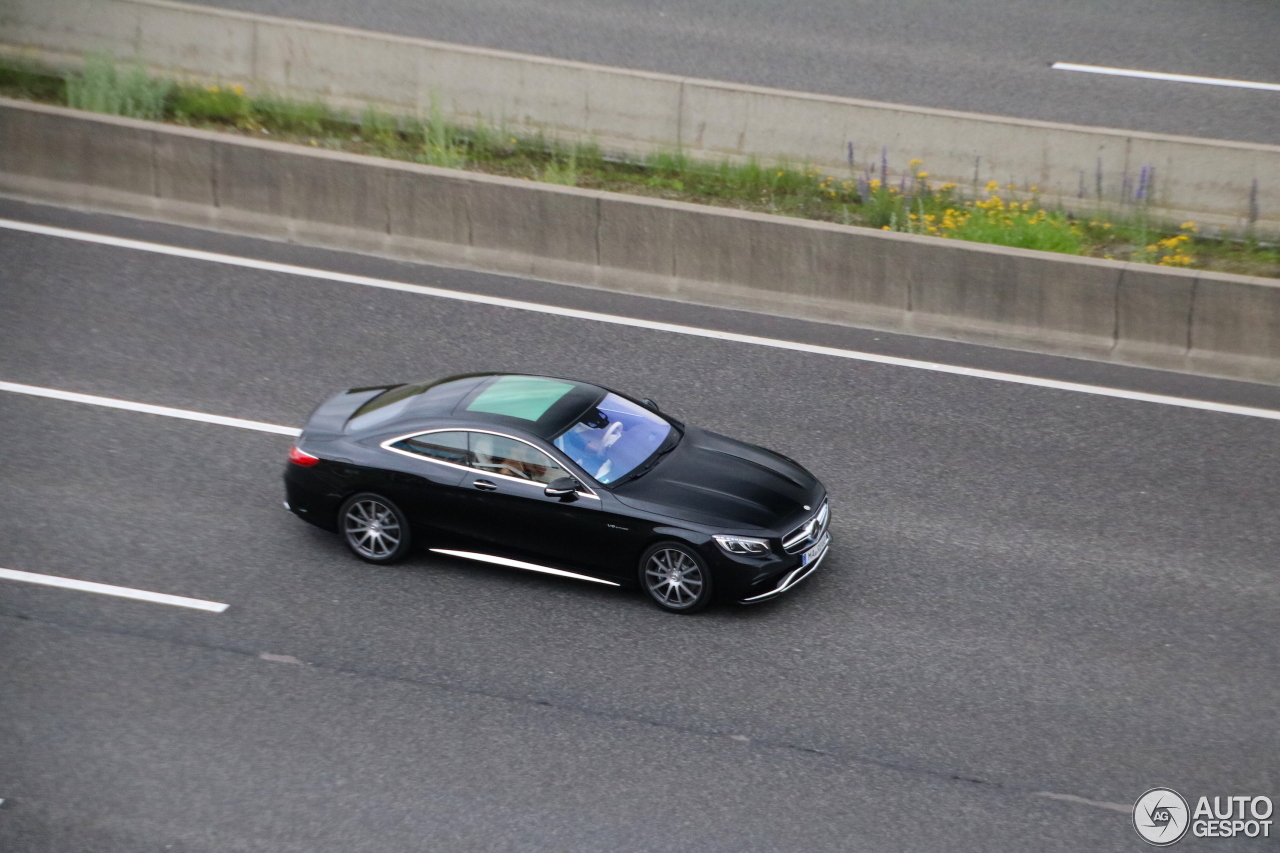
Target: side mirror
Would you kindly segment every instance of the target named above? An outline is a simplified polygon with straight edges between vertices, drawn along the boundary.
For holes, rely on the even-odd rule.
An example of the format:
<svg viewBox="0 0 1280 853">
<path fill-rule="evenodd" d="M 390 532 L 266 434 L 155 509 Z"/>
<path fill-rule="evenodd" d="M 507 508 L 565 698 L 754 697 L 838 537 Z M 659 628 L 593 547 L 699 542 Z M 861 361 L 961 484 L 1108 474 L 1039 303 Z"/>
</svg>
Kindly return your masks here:
<svg viewBox="0 0 1280 853">
<path fill-rule="evenodd" d="M 656 413 L 660 412 L 658 405 L 652 400 L 648 398 L 641 400 L 641 404 L 652 411 Z"/>
<path fill-rule="evenodd" d="M 557 478 L 545 487 L 544 493 L 547 497 L 560 499 L 563 501 L 571 501 L 577 499 L 577 491 L 580 484 L 572 477 L 565 477 Z"/>
</svg>

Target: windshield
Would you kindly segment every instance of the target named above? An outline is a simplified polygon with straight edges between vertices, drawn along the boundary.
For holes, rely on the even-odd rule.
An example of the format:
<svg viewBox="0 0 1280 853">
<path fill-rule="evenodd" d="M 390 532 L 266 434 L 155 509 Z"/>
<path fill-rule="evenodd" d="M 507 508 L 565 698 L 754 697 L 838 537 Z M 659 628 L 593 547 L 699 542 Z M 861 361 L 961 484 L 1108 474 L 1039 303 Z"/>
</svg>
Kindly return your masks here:
<svg viewBox="0 0 1280 853">
<path fill-rule="evenodd" d="M 671 425 L 656 413 L 609 392 L 598 405 L 589 410 L 572 426 L 554 441 L 554 445 L 603 485 L 625 476 L 657 451 L 672 431 Z"/>
</svg>

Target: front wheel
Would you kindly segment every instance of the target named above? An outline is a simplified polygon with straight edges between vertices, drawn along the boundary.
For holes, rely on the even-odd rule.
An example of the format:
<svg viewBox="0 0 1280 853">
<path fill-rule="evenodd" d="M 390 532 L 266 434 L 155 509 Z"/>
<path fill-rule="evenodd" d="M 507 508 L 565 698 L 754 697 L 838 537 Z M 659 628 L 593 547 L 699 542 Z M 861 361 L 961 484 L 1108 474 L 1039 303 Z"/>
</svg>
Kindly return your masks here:
<svg viewBox="0 0 1280 853">
<path fill-rule="evenodd" d="M 366 561 L 379 564 L 389 564 L 404 557 L 410 549 L 411 539 L 408 522 L 402 511 L 390 500 L 372 493 L 355 494 L 346 500 L 339 511 L 339 526 L 345 542 L 358 557 Z"/>
<path fill-rule="evenodd" d="M 703 610 L 712 600 L 712 580 L 710 572 L 702 558 L 690 547 L 674 542 L 656 544 L 646 551 L 640 562 L 640 583 L 648 595 L 659 607 L 670 612 L 688 614 Z"/>
</svg>

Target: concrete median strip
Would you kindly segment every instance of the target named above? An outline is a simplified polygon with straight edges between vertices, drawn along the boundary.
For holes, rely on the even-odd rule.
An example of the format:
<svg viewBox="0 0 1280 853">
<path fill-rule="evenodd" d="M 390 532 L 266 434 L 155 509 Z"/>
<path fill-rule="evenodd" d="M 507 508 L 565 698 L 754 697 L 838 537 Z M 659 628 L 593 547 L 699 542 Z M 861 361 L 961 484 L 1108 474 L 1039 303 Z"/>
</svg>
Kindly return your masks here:
<svg viewBox="0 0 1280 853">
<path fill-rule="evenodd" d="M 426 296 L 676 334 L 694 336 L 763 347 L 1058 390 L 1280 421 L 1280 411 L 1070 382 L 911 359 L 642 319 L 502 298 L 217 253 L 9 220 L 0 218 L 0 228 L 265 271 L 417 294 Z M 0 381 L 0 390 L 92 404 L 295 436 L 300 429 L 168 408 Z"/>
<path fill-rule="evenodd" d="M 15 581 L 131 599 L 174 606 L 220 613 L 229 608 L 227 604 L 124 587 L 54 576 L 0 568 L 0 579 Z"/>
<path fill-rule="evenodd" d="M 370 102 L 403 114 L 428 115 L 434 102 L 447 118 L 464 123 L 485 122 L 567 141 L 594 140 L 607 150 L 635 153 L 678 149 L 698 159 L 788 159 L 842 175 L 876 169 L 883 156 L 899 174 L 913 158 L 923 160 L 933 181 L 980 187 L 990 180 L 1037 186 L 1045 199 L 1086 213 L 1099 205 L 1133 209 L 1137 177 L 1144 169 L 1158 176 L 1140 197 L 1173 223 L 1191 219 L 1235 229 L 1251 222 L 1262 232 L 1280 231 L 1280 146 L 1089 127 L 863 100 L 626 69 L 428 40 L 165 0 L 6 0 L 0 7 L 0 48 L 57 62 L 76 62 L 85 51 L 109 51 L 120 57 L 137 57 L 160 73 L 211 83 L 239 83 L 256 92 L 273 92 L 359 110 Z"/>
<path fill-rule="evenodd" d="M 0 193 L 108 210 L 245 234 L 779 315 L 1015 349 L 1280 384 L 1280 281 L 1079 257 L 832 224 L 465 172 L 0 99 Z"/>
</svg>

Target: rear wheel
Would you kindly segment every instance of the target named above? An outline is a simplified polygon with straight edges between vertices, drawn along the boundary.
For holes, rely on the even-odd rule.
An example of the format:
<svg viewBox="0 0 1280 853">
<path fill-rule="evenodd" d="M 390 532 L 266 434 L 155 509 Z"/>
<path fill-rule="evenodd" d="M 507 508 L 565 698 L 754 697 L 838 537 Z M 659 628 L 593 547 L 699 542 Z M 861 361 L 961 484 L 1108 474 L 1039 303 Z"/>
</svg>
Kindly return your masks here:
<svg viewBox="0 0 1280 853">
<path fill-rule="evenodd" d="M 411 536 L 407 519 L 399 508 L 387 498 L 371 493 L 355 494 L 346 500 L 339 511 L 339 528 L 348 547 L 360 558 L 366 561 L 379 564 L 388 564 L 400 559 L 410 551 Z"/>
<path fill-rule="evenodd" d="M 712 580 L 710 572 L 702 558 L 690 547 L 674 542 L 658 543 L 646 551 L 640 562 L 640 584 L 655 604 L 667 611 L 687 614 L 703 610 L 712 600 Z"/>
</svg>

